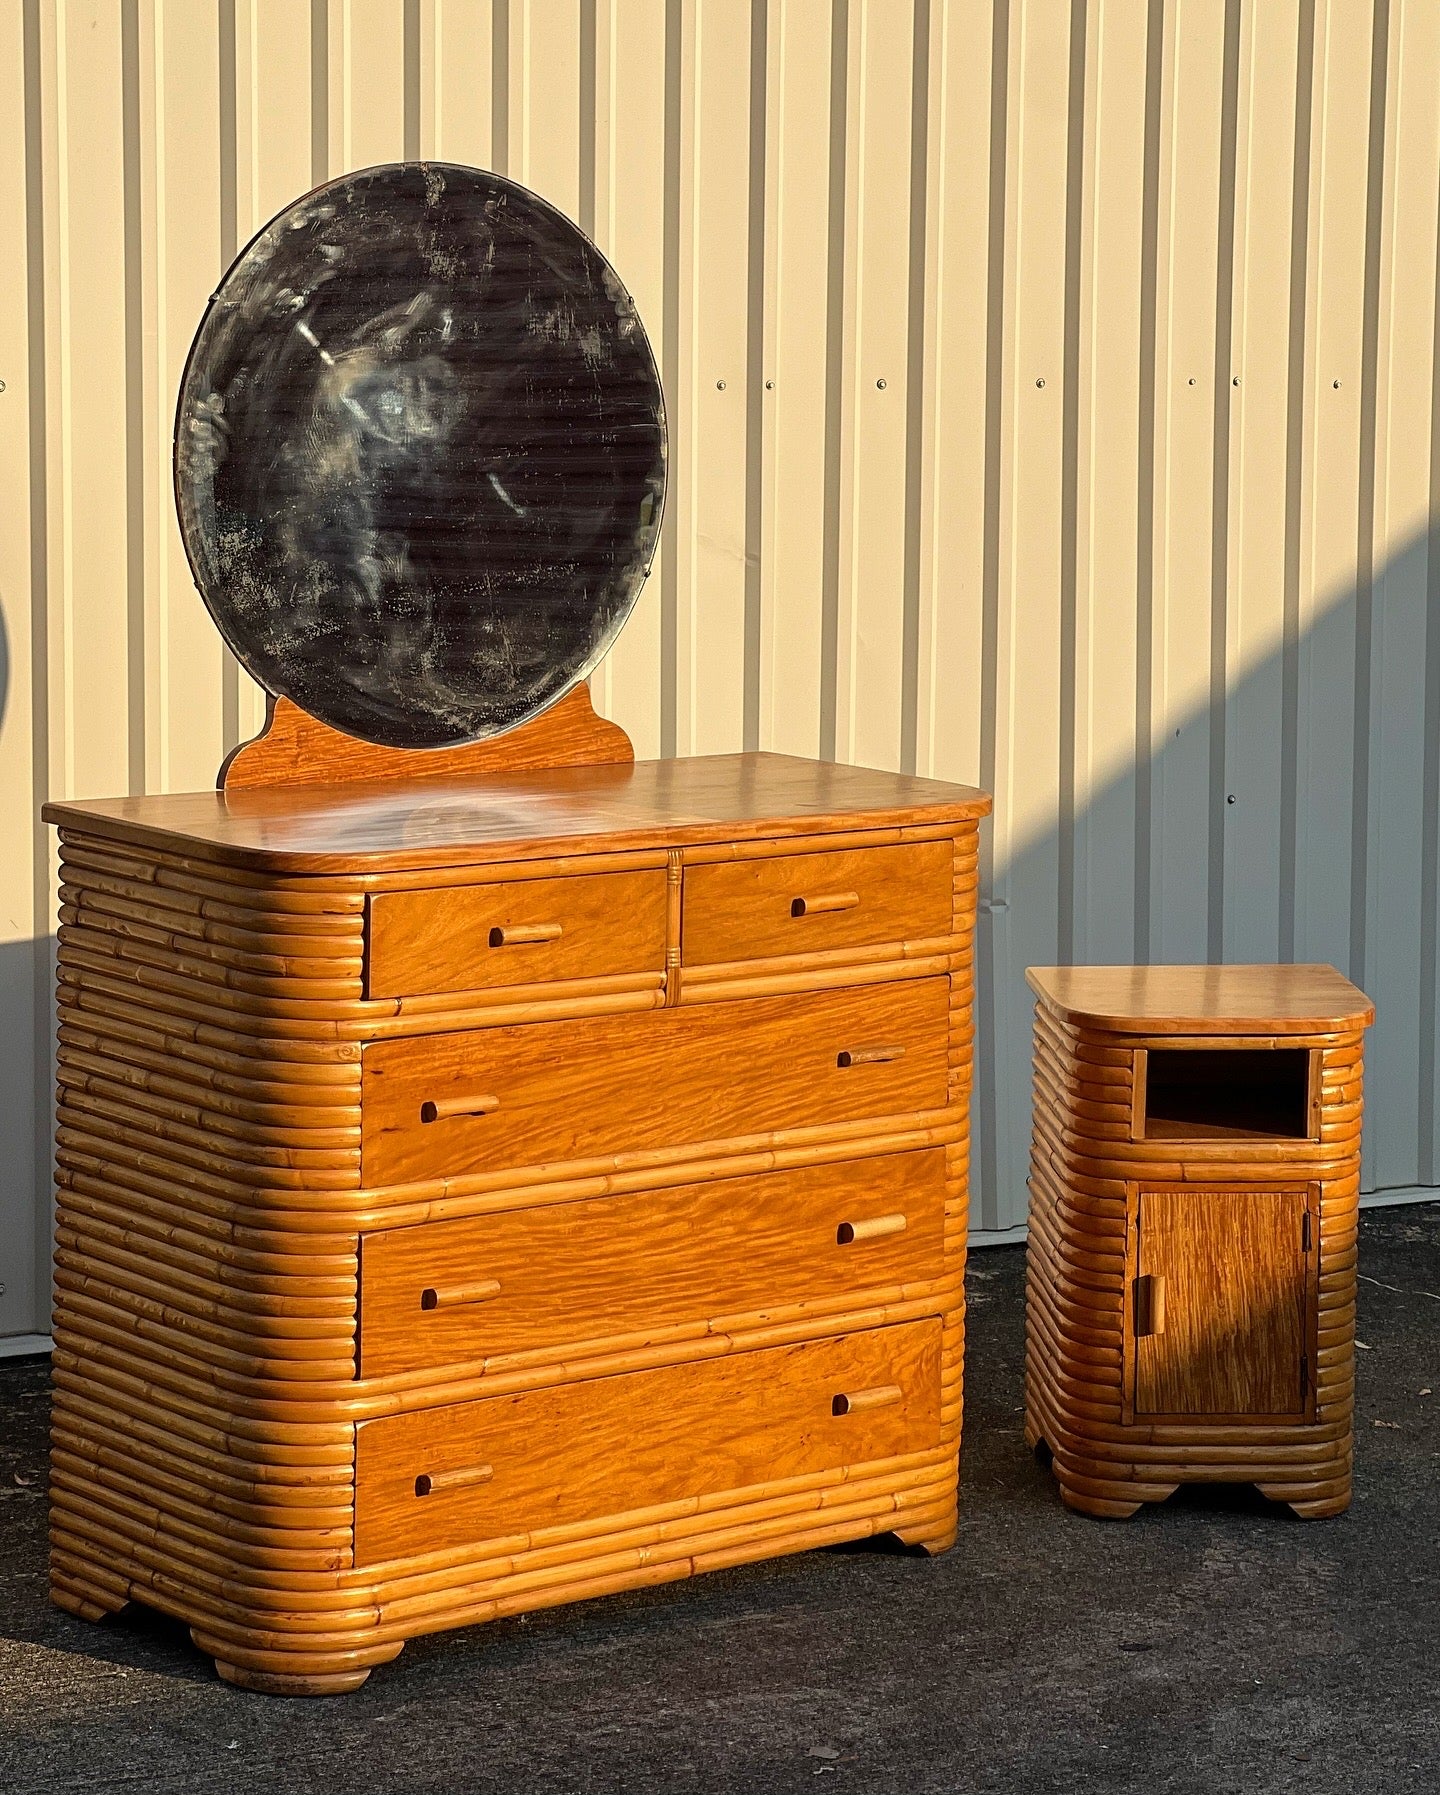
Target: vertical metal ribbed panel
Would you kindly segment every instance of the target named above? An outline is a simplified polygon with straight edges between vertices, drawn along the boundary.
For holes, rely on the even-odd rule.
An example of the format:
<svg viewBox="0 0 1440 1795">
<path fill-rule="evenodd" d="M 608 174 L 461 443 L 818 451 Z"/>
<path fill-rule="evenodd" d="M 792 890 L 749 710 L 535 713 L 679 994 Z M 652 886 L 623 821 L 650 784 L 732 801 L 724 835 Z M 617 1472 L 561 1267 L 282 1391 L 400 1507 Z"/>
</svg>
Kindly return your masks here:
<svg viewBox="0 0 1440 1795">
<path fill-rule="evenodd" d="M 168 469 L 174 394 L 195 322 L 236 245 L 314 179 L 407 153 L 473 161 L 530 182 L 591 230 L 634 294 L 658 349 L 674 427 L 673 497 L 655 575 L 594 689 L 645 755 L 769 747 L 972 779 L 995 789 L 980 938 L 975 1225 L 994 1232 L 1022 1221 L 1028 1124 L 1029 962 L 1225 959 L 1331 960 L 1375 997 L 1364 1187 L 1399 1193 L 1440 1185 L 1437 970 L 1440 923 L 1440 407 L 1436 403 L 1440 11 L 1421 0 L 300 0 L 23 0 L 0 17 L 0 461 L 7 497 L 0 547 L 5 679 L 0 795 L 5 825 L 0 993 L 6 1035 L 0 1336 L 45 1327 L 53 849 L 35 820 L 44 796 L 201 787 L 262 710 L 194 596 L 173 522 Z"/>
</svg>

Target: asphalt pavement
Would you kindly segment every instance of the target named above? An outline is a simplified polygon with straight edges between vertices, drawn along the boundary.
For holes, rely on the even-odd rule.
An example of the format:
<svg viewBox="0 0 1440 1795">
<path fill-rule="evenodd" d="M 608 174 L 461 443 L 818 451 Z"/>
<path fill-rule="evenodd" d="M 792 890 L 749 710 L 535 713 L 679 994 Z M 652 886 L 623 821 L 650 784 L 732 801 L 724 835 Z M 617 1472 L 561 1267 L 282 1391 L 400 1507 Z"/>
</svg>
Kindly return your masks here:
<svg viewBox="0 0 1440 1795">
<path fill-rule="evenodd" d="M 1023 1248 L 988 1249 L 971 1258 L 960 1539 L 933 1562 L 884 1541 L 817 1552 L 415 1642 L 351 1696 L 281 1701 L 228 1688 L 178 1625 L 136 1608 L 94 1627 L 50 1607 L 45 1588 L 46 1360 L 0 1362 L 0 1793 L 210 1795 L 370 1791 L 583 1795 L 991 1792 L 1021 1795 L 1438 1795 L 1440 1773 L 1440 1205 L 1368 1211 L 1362 1222 L 1356 1500 L 1345 1517 L 1303 1524 L 1244 1488 L 1185 1492 L 1123 1524 L 1072 1516 L 1022 1441 Z"/>
</svg>

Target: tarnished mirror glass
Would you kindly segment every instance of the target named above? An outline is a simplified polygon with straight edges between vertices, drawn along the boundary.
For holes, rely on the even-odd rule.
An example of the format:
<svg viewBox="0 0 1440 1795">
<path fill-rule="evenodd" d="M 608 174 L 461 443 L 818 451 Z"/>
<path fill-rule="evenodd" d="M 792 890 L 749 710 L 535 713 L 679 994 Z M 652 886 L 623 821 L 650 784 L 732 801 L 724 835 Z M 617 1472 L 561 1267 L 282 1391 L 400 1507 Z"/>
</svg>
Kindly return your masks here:
<svg viewBox="0 0 1440 1795">
<path fill-rule="evenodd" d="M 181 386 L 176 425 L 176 482 L 181 531 L 199 589 L 226 642 L 257 682 L 349 734 L 393 747 L 432 747 L 490 736 L 535 716 L 590 670 L 625 622 L 653 557 L 665 490 L 665 419 L 657 368 L 634 304 L 608 263 L 577 227 L 534 193 L 495 174 L 453 165 L 409 163 L 362 170 L 313 191 L 279 215 L 245 249 L 224 278 L 201 323 Z"/>
</svg>

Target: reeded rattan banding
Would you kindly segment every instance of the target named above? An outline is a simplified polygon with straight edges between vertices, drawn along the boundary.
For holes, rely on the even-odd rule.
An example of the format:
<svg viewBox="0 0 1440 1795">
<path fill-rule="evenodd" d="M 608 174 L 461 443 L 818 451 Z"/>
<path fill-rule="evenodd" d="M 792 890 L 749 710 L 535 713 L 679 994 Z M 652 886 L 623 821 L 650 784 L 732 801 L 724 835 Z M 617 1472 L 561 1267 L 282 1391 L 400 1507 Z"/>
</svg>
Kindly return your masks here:
<svg viewBox="0 0 1440 1795">
<path fill-rule="evenodd" d="M 69 818 L 62 834 L 52 1579 L 56 1601 L 91 1619 L 135 1599 L 180 1618 L 230 1681 L 286 1693 L 348 1690 L 418 1634 L 887 1530 L 937 1551 L 954 1539 L 960 1422 L 977 834 L 975 822 L 735 844 L 722 851 L 742 857 L 913 840 L 954 842 L 952 928 L 945 937 L 688 969 L 680 983 L 684 848 L 585 853 L 456 872 L 454 882 L 655 866 L 669 882 L 666 962 L 661 974 L 372 1001 L 364 997 L 367 898 L 428 882 L 408 872 L 268 875 L 196 851 L 143 849 L 79 829 Z M 376 1188 L 361 1186 L 362 1054 L 365 1042 L 817 990 L 866 990 L 912 979 L 948 980 L 947 1101 L 930 1110 Z M 944 1152 L 944 1253 L 923 1278 L 820 1302 L 788 1302 L 782 1289 L 758 1312 L 706 1317 L 477 1362 L 357 1376 L 357 1298 L 362 1239 L 398 1227 L 929 1150 Z M 925 1321 L 940 1325 L 939 1437 L 922 1451 L 372 1562 L 355 1562 L 356 1424 L 445 1405 Z"/>
</svg>

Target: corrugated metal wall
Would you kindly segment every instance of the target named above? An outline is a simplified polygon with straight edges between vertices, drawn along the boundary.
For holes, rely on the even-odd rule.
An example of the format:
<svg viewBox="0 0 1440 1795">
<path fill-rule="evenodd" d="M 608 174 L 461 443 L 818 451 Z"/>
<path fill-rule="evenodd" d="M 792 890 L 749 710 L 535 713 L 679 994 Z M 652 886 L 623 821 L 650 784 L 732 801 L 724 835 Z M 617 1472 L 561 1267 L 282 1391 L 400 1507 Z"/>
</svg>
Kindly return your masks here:
<svg viewBox="0 0 1440 1795">
<path fill-rule="evenodd" d="M 51 851 L 34 818 L 44 796 L 202 786 L 261 711 L 194 597 L 174 527 L 168 468 L 172 399 L 196 319 L 235 247 L 296 193 L 339 170 L 411 154 L 489 164 L 537 187 L 591 230 L 635 293 L 661 355 L 674 432 L 673 489 L 661 564 L 595 688 L 645 756 L 767 746 L 979 781 L 997 793 L 983 924 L 977 1226 L 997 1233 L 1022 1219 L 1028 1107 L 1027 962 L 1324 958 L 1375 995 L 1366 1185 L 1393 1192 L 1440 1184 L 1436 1100 L 1440 693 L 1436 255 L 1440 165 L 1440 6 L 1429 0 L 436 0 L 12 0 L 0 10 L 0 591 L 4 620 L 0 1005 L 4 1042 L 0 1335 L 43 1326 Z"/>
</svg>

